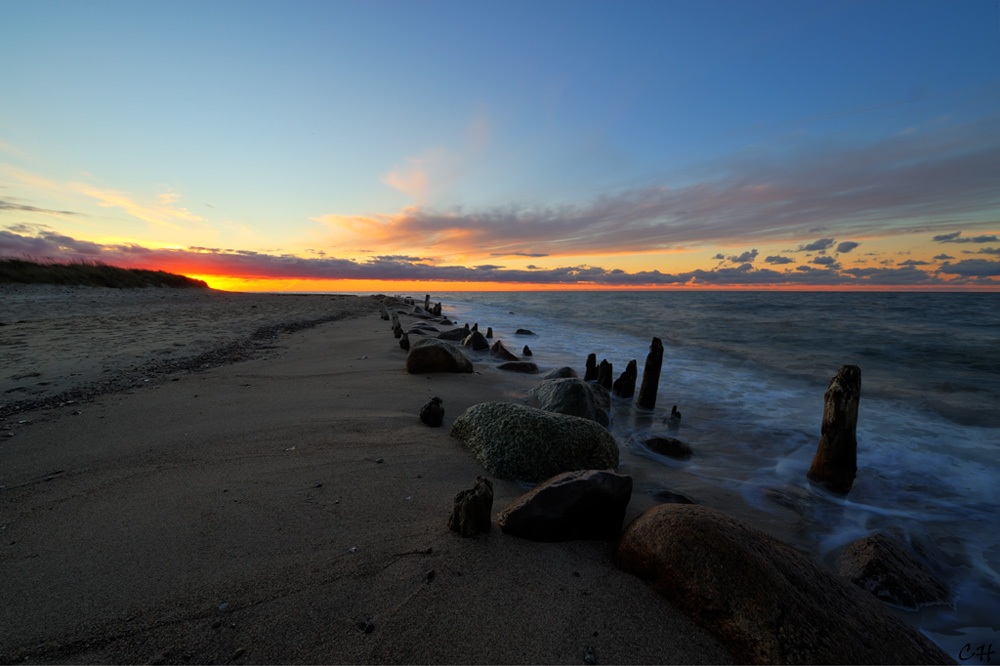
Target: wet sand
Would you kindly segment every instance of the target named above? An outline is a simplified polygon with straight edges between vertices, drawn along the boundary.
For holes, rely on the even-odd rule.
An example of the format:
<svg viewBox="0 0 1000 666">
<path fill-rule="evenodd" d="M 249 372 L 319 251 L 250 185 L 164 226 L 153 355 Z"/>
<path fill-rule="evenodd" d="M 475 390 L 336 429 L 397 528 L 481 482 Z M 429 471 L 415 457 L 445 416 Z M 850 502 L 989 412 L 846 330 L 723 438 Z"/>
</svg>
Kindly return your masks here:
<svg viewBox="0 0 1000 666">
<path fill-rule="evenodd" d="M 472 375 L 409 375 L 403 370 L 404 355 L 371 298 L 269 295 L 155 289 L 132 291 L 46 287 L 0 287 L 0 352 L 3 356 L 0 427 L 0 628 L 0 662 L 40 663 L 582 663 L 588 650 L 599 663 L 726 663 L 731 657 L 717 642 L 639 580 L 613 567 L 610 542 L 535 543 L 493 532 L 465 540 L 446 528 L 453 495 L 471 484 L 483 468 L 448 433 L 455 418 L 475 402 L 519 396 L 533 380 L 478 363 Z M 431 396 L 442 397 L 446 412 L 443 428 L 427 428 L 416 415 Z M 496 512 L 525 491 L 516 483 L 494 480 Z M 333 320 L 291 332 L 299 321 Z"/>
</svg>

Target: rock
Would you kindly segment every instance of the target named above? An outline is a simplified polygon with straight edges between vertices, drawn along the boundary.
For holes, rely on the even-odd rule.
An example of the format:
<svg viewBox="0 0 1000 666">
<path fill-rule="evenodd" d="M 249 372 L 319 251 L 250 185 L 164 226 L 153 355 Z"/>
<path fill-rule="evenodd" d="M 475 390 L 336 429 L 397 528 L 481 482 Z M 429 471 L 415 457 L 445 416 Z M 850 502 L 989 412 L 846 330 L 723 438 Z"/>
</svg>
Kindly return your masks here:
<svg viewBox="0 0 1000 666">
<path fill-rule="evenodd" d="M 408 335 L 406 332 L 402 332 L 400 337 L 399 344 L 402 349 L 408 351 L 410 348 L 410 343 Z"/>
<path fill-rule="evenodd" d="M 443 421 L 444 411 L 442 400 L 438 397 L 434 397 L 428 403 L 421 408 L 419 416 L 421 421 L 425 424 L 431 427 L 440 427 Z"/>
<path fill-rule="evenodd" d="M 471 332 L 478 332 L 478 322 L 474 323 L 471 329 Z"/>
<path fill-rule="evenodd" d="M 691 498 L 685 494 L 663 488 L 665 489 L 657 489 L 648 491 L 653 498 L 662 503 L 693 504 L 698 504 Z"/>
<path fill-rule="evenodd" d="M 678 429 L 682 416 L 678 410 L 677 405 L 673 405 L 670 415 L 665 421 L 671 429 Z"/>
<path fill-rule="evenodd" d="M 520 359 L 515 355 L 505 348 L 501 340 L 497 340 L 490 348 L 489 351 L 490 355 L 496 358 L 506 361 L 519 361 Z"/>
<path fill-rule="evenodd" d="M 949 599 L 949 592 L 945 583 L 932 572 L 907 545 L 901 537 L 889 532 L 880 532 L 853 542 L 847 547 L 838 560 L 839 573 L 860 588 L 869 592 L 882 601 L 909 610 L 915 610 L 922 606 L 947 603 Z"/>
<path fill-rule="evenodd" d="M 613 379 L 613 365 L 605 359 L 606 360 L 602 360 L 598 368 L 597 384 L 609 391 L 612 389 Z"/>
<path fill-rule="evenodd" d="M 488 339 L 492 339 L 493 337 L 493 331 L 491 327 L 487 327 L 487 332 L 485 337 Z"/>
<path fill-rule="evenodd" d="M 693 451 L 689 445 L 681 440 L 671 437 L 652 437 L 642 441 L 643 445 L 655 453 L 679 460 L 689 459 L 692 455 Z"/>
<path fill-rule="evenodd" d="M 831 381 L 824 397 L 824 409 L 821 426 L 821 438 L 815 455 L 807 475 L 810 480 L 836 493 L 847 494 L 851 488 L 857 472 L 857 446 L 856 431 L 861 384 L 861 369 L 857 366 L 845 364 Z"/>
<path fill-rule="evenodd" d="M 462 345 L 475 351 L 484 351 L 490 349 L 490 344 L 482 334 L 477 330 L 473 330 L 462 342 Z"/>
<path fill-rule="evenodd" d="M 492 482 L 484 476 L 478 476 L 474 488 L 461 491 L 454 498 L 453 508 L 449 523 L 449 530 L 458 532 L 463 537 L 471 537 L 490 531 L 493 500 L 493 489 Z"/>
<path fill-rule="evenodd" d="M 518 328 L 515 332 L 515 335 L 532 336 L 537 335 L 530 330 Z"/>
<path fill-rule="evenodd" d="M 437 337 L 439 339 L 449 341 L 462 341 L 468 336 L 469 332 L 464 328 L 456 328 L 448 331 L 441 332 Z"/>
<path fill-rule="evenodd" d="M 568 366 L 562 366 L 562 367 L 551 370 L 542 377 L 543 380 L 561 378 L 574 378 L 578 377 L 577 372 L 572 368 Z"/>
<path fill-rule="evenodd" d="M 433 307 L 431 311 L 432 315 L 440 317 L 441 316 L 442 306 L 440 302 L 437 302 Z"/>
<path fill-rule="evenodd" d="M 418 341 L 411 346 L 407 355 L 405 365 L 407 372 L 412 374 L 442 372 L 473 373 L 473 364 L 464 355 L 461 351 L 452 345 L 439 339 L 425 338 Z"/>
<path fill-rule="evenodd" d="M 953 663 L 947 654 L 871 596 L 826 569 L 804 553 L 728 515 L 706 507 L 684 504 L 663 504 L 650 509 L 626 527 L 616 553 L 617 566 L 646 580 L 653 588 L 730 648 L 737 663 L 813 664 L 818 663 Z"/>
<path fill-rule="evenodd" d="M 525 374 L 536 374 L 540 371 L 538 367 L 534 362 L 518 361 L 509 361 L 501 364 L 497 366 L 498 369 L 513 372 L 517 372 Z"/>
<path fill-rule="evenodd" d="M 633 358 L 627 365 L 626 369 L 619 378 L 613 384 L 612 389 L 614 394 L 623 398 L 630 398 L 634 396 L 637 377 L 637 362 Z"/>
<path fill-rule="evenodd" d="M 592 353 L 588 355 L 586 360 L 584 381 L 596 381 L 598 374 L 596 356 L 596 354 Z"/>
<path fill-rule="evenodd" d="M 599 385 L 586 382 L 578 378 L 545 379 L 532 388 L 527 395 L 539 409 L 588 419 L 607 427 L 609 423 L 610 399 L 606 391 Z"/>
<path fill-rule="evenodd" d="M 529 346 L 526 344 L 523 348 L 522 352 L 523 356 L 528 356 L 528 357 L 532 356 L 532 352 Z"/>
<path fill-rule="evenodd" d="M 653 410 L 655 406 L 662 363 L 663 347 L 659 338 L 654 337 L 651 342 L 650 349 L 645 362 L 644 372 L 637 402 L 638 407 Z"/>
<path fill-rule="evenodd" d="M 465 447 L 471 450 L 490 475 L 504 479 L 514 479 L 529 482 L 539 482 L 564 472 L 585 469 L 617 469 L 619 450 L 614 437 L 603 427 L 591 420 L 550 412 L 524 405 L 500 402 L 487 402 L 472 406 L 456 419 L 450 434 L 462 441 Z"/>
<path fill-rule="evenodd" d="M 518 537 L 541 542 L 553 542 L 583 539 L 604 540 L 616 540 L 620 534 L 627 506 L 631 497 L 633 483 L 631 477 L 601 470 L 579 470 L 558 475 L 544 482 L 516 500 L 498 515 L 498 523 L 502 531 Z"/>
</svg>

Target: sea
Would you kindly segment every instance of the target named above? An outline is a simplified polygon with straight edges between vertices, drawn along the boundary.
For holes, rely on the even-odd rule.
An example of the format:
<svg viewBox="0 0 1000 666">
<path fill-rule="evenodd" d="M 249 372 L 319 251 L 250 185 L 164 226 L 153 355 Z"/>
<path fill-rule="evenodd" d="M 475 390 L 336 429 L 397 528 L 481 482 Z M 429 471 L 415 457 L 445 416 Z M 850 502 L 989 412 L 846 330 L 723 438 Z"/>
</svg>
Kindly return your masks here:
<svg viewBox="0 0 1000 666">
<path fill-rule="evenodd" d="M 652 337 L 660 338 L 665 349 L 655 410 L 639 410 L 632 400 L 614 398 L 610 429 L 623 446 L 622 469 L 636 480 L 636 493 L 651 493 L 680 478 L 697 482 L 683 488 L 715 488 L 706 505 L 730 496 L 780 524 L 792 525 L 790 540 L 832 568 L 847 543 L 884 529 L 900 530 L 916 543 L 953 591 L 949 603 L 899 613 L 962 663 L 974 660 L 977 647 L 994 645 L 993 664 L 1000 660 L 1000 304 L 1000 294 L 966 293 L 546 291 L 437 293 L 430 295 L 454 321 L 488 327 L 516 354 L 527 344 L 542 371 L 570 365 L 582 376 L 587 355 L 611 362 L 617 379 L 630 359 L 637 360 L 640 380 Z M 811 484 L 805 477 L 819 440 L 825 390 L 840 367 L 849 364 L 861 367 L 862 384 L 858 421 L 858 474 L 847 496 L 835 495 Z M 677 461 L 649 452 L 639 441 L 655 434 L 681 438 L 695 450 L 689 461 Z M 683 417 L 673 430 L 666 420 L 675 404 Z M 529 329 L 533 336 L 515 336 L 516 329 Z"/>
</svg>

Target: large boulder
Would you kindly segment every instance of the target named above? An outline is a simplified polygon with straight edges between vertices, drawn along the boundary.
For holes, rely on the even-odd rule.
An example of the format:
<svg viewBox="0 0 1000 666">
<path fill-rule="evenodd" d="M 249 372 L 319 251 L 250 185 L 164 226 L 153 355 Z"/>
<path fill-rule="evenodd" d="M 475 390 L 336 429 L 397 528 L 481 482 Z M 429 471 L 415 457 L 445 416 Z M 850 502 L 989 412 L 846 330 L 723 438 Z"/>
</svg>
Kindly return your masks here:
<svg viewBox="0 0 1000 666">
<path fill-rule="evenodd" d="M 500 364 L 496 367 L 500 370 L 525 374 L 536 374 L 539 372 L 539 368 L 535 363 L 526 361 L 509 361 Z"/>
<path fill-rule="evenodd" d="M 888 532 L 879 532 L 853 542 L 847 547 L 838 560 L 839 573 L 856 585 L 869 592 L 882 601 L 905 609 L 914 610 L 922 606 L 947 603 L 949 598 L 948 588 L 940 578 L 931 571 L 909 547 L 901 536 Z"/>
<path fill-rule="evenodd" d="M 460 350 L 448 343 L 438 339 L 424 338 L 411 345 L 406 358 L 405 367 L 407 371 L 412 374 L 443 372 L 468 373 L 473 372 L 473 365 Z"/>
<path fill-rule="evenodd" d="M 689 445 L 678 438 L 657 436 L 642 440 L 642 444 L 650 450 L 658 454 L 675 459 L 682 460 L 686 460 L 692 456 L 693 451 Z"/>
<path fill-rule="evenodd" d="M 539 408 L 547 411 L 576 416 L 594 421 L 606 427 L 609 425 L 610 398 L 606 390 L 599 385 L 587 382 L 578 378 L 561 378 L 543 380 L 529 391 L 528 396 Z"/>
<path fill-rule="evenodd" d="M 493 477 L 538 483 L 563 472 L 585 469 L 618 469 L 619 452 L 616 440 L 605 428 L 591 420 L 546 411 L 524 405 L 501 402 L 487 402 L 472 406 L 455 420 L 451 433 L 473 452 L 484 467 Z"/>
<path fill-rule="evenodd" d="M 561 378 L 579 377 L 577 373 L 572 367 L 567 366 L 563 366 L 549 371 L 542 378 L 543 380 Z"/>
<path fill-rule="evenodd" d="M 456 328 L 446 331 L 440 332 L 437 338 L 443 340 L 460 342 L 468 336 L 470 332 L 467 328 Z"/>
<path fill-rule="evenodd" d="M 650 586 L 729 646 L 737 662 L 791 664 L 834 663 L 953 663 L 946 653 L 867 593 L 822 567 L 810 556 L 724 513 L 702 506 L 687 504 L 660 504 L 641 515 L 625 529 L 616 554 L 617 566 L 648 581 Z"/>
<path fill-rule="evenodd" d="M 554 542 L 583 539 L 604 540 L 616 540 L 620 534 L 633 486 L 631 477 L 601 470 L 582 470 L 560 474 L 544 482 L 516 500 L 498 515 L 498 523 L 502 531 L 519 537 L 542 542 Z"/>
</svg>

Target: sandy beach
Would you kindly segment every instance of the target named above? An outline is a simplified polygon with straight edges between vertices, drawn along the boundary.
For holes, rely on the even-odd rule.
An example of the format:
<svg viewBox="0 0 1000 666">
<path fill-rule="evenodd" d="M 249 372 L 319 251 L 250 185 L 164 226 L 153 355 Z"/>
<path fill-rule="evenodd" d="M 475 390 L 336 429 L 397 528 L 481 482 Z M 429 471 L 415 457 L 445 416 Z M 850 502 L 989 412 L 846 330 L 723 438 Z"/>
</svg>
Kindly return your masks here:
<svg viewBox="0 0 1000 666">
<path fill-rule="evenodd" d="M 474 403 L 520 395 L 535 380 L 477 363 L 474 374 L 407 375 L 404 355 L 373 299 L 348 296 L 263 295 L 153 289 L 129 291 L 31 286 L 0 288 L 0 347 L 4 370 L 0 382 L 0 560 L 2 587 L 0 662 L 25 663 L 583 663 L 588 651 L 598 663 L 729 663 L 727 651 L 640 580 L 613 567 L 611 542 L 536 543 L 493 532 L 465 540 L 447 529 L 453 496 L 484 470 L 448 431 L 455 418 Z M 446 414 L 442 428 L 424 427 L 416 414 L 432 395 L 442 397 Z M 517 483 L 494 480 L 496 511 L 526 491 Z M 644 507 L 629 508 L 628 521 Z"/>
</svg>

